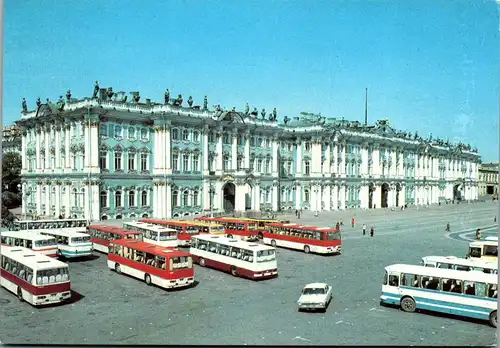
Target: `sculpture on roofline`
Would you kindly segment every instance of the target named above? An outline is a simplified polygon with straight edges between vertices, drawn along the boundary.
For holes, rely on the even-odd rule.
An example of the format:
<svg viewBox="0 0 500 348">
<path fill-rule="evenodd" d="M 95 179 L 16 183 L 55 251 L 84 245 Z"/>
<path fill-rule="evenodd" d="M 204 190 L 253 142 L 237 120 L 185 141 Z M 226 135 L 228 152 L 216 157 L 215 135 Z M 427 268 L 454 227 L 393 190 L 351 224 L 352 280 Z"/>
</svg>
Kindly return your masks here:
<svg viewBox="0 0 500 348">
<path fill-rule="evenodd" d="M 62 96 L 60 96 L 58 101 L 56 105 L 57 105 L 57 109 L 60 111 L 62 111 L 64 109 L 65 103 Z"/>
<path fill-rule="evenodd" d="M 284 124 L 286 125 L 290 120 L 287 115 L 286 117 L 285 115 L 284 120 Z"/>
<path fill-rule="evenodd" d="M 206 94 L 204 97 L 203 108 L 203 110 L 208 110 L 208 99 Z"/>
<path fill-rule="evenodd" d="M 49 104 L 50 102 L 49 98 L 46 98 L 46 104 Z"/>
<path fill-rule="evenodd" d="M 98 96 L 99 88 L 99 84 L 97 80 L 96 79 L 93 93 L 93 99 L 96 99 Z"/>
<path fill-rule="evenodd" d="M 246 103 L 244 111 L 245 115 L 249 115 L 250 109 L 248 103 Z"/>
<path fill-rule="evenodd" d="M 256 107 L 255 107 L 251 114 L 253 117 L 258 117 L 258 111 Z"/>
<path fill-rule="evenodd" d="M 66 98 L 67 102 L 71 102 L 70 101 L 72 94 L 71 96 L 71 91 L 68 89 L 66 93 Z"/>
<path fill-rule="evenodd" d="M 169 89 L 167 89 L 164 94 L 164 103 L 166 106 L 169 102 L 170 98 L 170 94 Z"/>
<path fill-rule="evenodd" d="M 261 111 L 261 116 L 263 120 L 265 120 L 266 112 L 264 107 Z"/>
<path fill-rule="evenodd" d="M 216 112 L 220 112 L 221 111 L 221 107 L 219 103 L 217 106 L 216 104 L 215 110 L 216 108 Z"/>
<path fill-rule="evenodd" d="M 40 107 L 41 103 L 40 97 L 38 97 L 36 101 L 36 106 L 39 107 Z"/>
<path fill-rule="evenodd" d="M 276 121 L 277 119 L 277 112 L 276 108 L 274 108 L 272 113 L 272 117 L 271 121 Z"/>
<path fill-rule="evenodd" d="M 28 111 L 27 107 L 27 103 L 24 97 L 22 100 L 22 111 L 23 113 L 27 113 Z"/>
<path fill-rule="evenodd" d="M 193 102 L 192 96 L 189 96 L 188 100 L 187 102 L 190 108 L 192 108 Z"/>
</svg>

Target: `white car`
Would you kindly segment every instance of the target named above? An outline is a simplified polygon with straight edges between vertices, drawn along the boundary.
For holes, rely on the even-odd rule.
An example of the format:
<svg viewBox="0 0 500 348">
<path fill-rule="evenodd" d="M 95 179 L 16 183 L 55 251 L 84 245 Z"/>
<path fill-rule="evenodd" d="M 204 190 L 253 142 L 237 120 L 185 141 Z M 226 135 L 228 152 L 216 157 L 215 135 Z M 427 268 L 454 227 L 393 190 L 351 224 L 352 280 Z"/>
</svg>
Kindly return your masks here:
<svg viewBox="0 0 500 348">
<path fill-rule="evenodd" d="M 305 286 L 300 297 L 298 301 L 298 311 L 309 310 L 320 310 L 325 311 L 329 304 L 332 298 L 332 290 L 330 286 L 325 283 L 312 283 Z"/>
</svg>

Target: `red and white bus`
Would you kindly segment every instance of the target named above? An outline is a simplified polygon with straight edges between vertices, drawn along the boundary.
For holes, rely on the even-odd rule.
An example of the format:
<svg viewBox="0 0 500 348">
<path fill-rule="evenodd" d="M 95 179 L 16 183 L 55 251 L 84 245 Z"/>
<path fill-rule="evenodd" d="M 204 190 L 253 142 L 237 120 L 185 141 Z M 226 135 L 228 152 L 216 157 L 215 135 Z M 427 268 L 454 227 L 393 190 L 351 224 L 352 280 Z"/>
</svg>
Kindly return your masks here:
<svg viewBox="0 0 500 348">
<path fill-rule="evenodd" d="M 140 241 L 128 239 L 112 240 L 109 246 L 108 260 L 107 263 L 109 268 L 114 270 L 119 274 L 123 273 L 145 281 L 147 285 L 153 284 L 166 289 L 191 286 L 194 282 L 194 272 L 191 255 L 187 252 L 182 251 L 172 248 L 167 248 L 152 244 Z"/>
<path fill-rule="evenodd" d="M 213 235 L 198 235 L 193 237 L 190 252 L 193 257 L 194 262 L 203 267 L 207 266 L 213 268 L 226 272 L 230 272 L 233 276 L 239 276 L 254 280 L 274 278 L 278 275 L 276 256 L 275 248 L 255 243 Z"/>
<path fill-rule="evenodd" d="M 50 257 L 56 257 L 58 252 L 58 247 L 56 239 L 54 237 L 40 234 L 35 232 L 26 230 L 20 231 L 5 231 L 0 233 L 1 239 L 1 244 L 14 247 L 22 247 L 33 250 L 35 252 L 39 252 Z"/>
<path fill-rule="evenodd" d="M 177 237 L 177 231 L 173 229 L 151 224 L 135 221 L 132 221 L 123 223 L 123 228 L 126 229 L 139 232 L 141 235 L 143 241 L 149 243 L 157 245 L 164 247 L 177 247 L 179 244 Z"/>
<path fill-rule="evenodd" d="M 35 306 L 45 305 L 63 302 L 71 298 L 70 283 L 68 265 L 58 260 L 22 247 L 16 247 L 2 246 L 1 253 L 0 284 L 8 290 L 17 295 L 19 300 L 27 302 Z"/>
<path fill-rule="evenodd" d="M 202 221 L 173 220 L 166 220 L 145 218 L 138 221 L 140 222 L 157 225 L 176 230 L 177 232 L 177 237 L 179 242 L 179 246 L 187 246 L 191 245 L 191 237 L 198 234 L 202 233 L 215 234 L 224 234 L 224 227 L 219 224 Z"/>
<path fill-rule="evenodd" d="M 233 218 L 219 217 L 198 217 L 194 219 L 198 221 L 203 221 L 216 223 L 222 225 L 228 238 L 233 238 L 240 239 L 246 241 L 254 241 L 258 240 L 258 234 L 259 230 L 257 222 L 250 220 Z"/>
<path fill-rule="evenodd" d="M 140 233 L 136 231 L 133 231 L 114 226 L 98 225 L 88 225 L 86 233 L 91 236 L 91 240 L 93 244 L 94 250 L 104 253 L 108 253 L 109 244 L 111 240 L 126 239 L 141 240 L 142 238 Z"/>
<path fill-rule="evenodd" d="M 278 246 L 293 249 L 303 250 L 306 253 L 312 252 L 322 254 L 341 254 L 341 236 L 339 231 L 335 228 L 325 227 L 303 226 L 296 224 L 273 223 L 266 225 L 266 231 L 259 233 L 259 238 L 263 239 L 264 244 L 270 245 L 274 247 Z"/>
</svg>

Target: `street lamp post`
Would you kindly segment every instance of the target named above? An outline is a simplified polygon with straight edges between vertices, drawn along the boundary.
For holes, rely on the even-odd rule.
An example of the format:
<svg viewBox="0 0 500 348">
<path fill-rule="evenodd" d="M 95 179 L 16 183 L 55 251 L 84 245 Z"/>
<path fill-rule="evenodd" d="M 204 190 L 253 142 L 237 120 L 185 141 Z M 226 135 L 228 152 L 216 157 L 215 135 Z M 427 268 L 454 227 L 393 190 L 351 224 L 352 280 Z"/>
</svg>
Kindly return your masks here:
<svg viewBox="0 0 500 348">
<path fill-rule="evenodd" d="M 213 186 L 214 185 L 210 183 L 209 191 L 210 199 L 210 217 L 214 218 L 213 217 L 213 203 L 215 191 Z"/>
</svg>

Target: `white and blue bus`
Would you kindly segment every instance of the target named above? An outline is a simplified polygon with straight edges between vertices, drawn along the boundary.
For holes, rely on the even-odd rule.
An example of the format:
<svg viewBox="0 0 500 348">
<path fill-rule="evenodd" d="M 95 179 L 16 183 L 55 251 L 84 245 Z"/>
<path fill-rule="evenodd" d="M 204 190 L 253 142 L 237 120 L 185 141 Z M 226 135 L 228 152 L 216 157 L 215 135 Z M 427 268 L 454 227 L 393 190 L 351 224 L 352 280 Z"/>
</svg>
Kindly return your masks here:
<svg viewBox="0 0 500 348">
<path fill-rule="evenodd" d="M 35 230 L 40 234 L 54 237 L 56 239 L 58 247 L 58 256 L 65 258 L 75 258 L 86 257 L 92 255 L 93 245 L 90 235 L 82 232 L 82 230 L 85 231 L 85 228 L 78 228 L 49 229 L 43 230 Z"/>
<path fill-rule="evenodd" d="M 413 312 L 418 309 L 446 313 L 464 317 L 488 320 L 491 326 L 497 327 L 497 304 L 498 276 L 477 271 L 462 271 L 401 264 L 395 264 L 385 268 L 385 273 L 382 287 L 381 304 L 398 305 L 404 312 Z"/>
<path fill-rule="evenodd" d="M 432 267 L 444 269 L 450 269 L 462 271 L 480 271 L 486 273 L 498 274 L 498 264 L 491 262 L 479 259 L 468 259 L 460 258 L 453 256 L 427 256 L 422 258 L 421 265 L 428 267 Z"/>
</svg>

